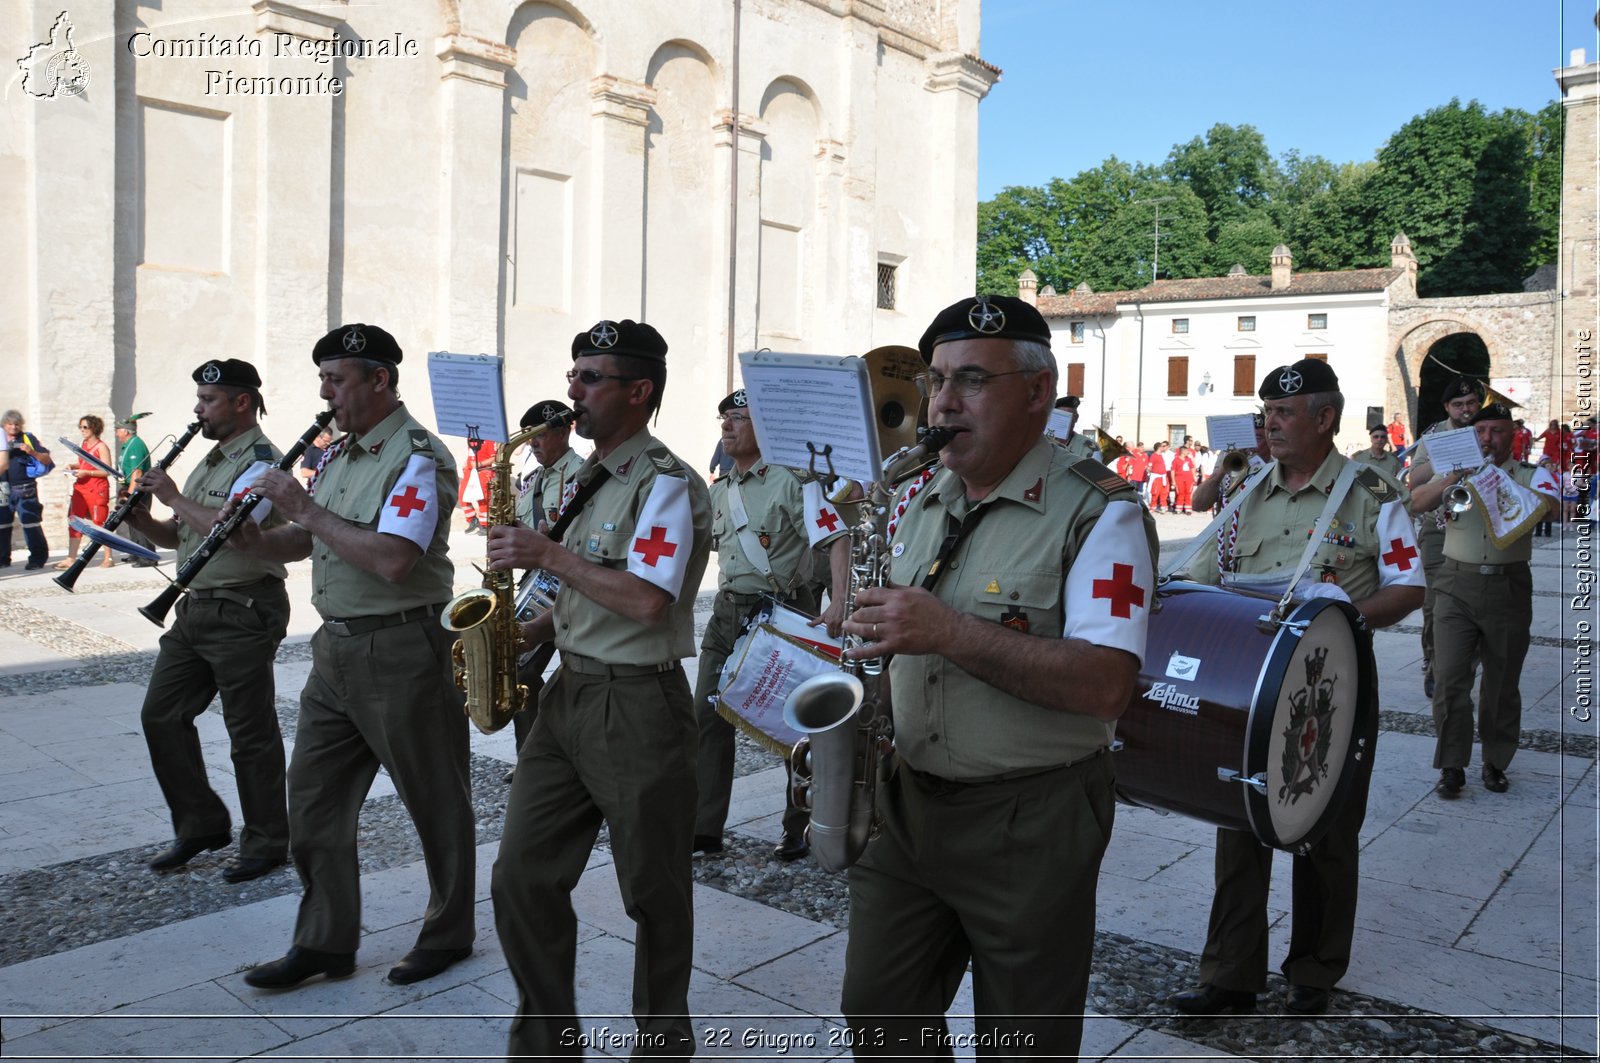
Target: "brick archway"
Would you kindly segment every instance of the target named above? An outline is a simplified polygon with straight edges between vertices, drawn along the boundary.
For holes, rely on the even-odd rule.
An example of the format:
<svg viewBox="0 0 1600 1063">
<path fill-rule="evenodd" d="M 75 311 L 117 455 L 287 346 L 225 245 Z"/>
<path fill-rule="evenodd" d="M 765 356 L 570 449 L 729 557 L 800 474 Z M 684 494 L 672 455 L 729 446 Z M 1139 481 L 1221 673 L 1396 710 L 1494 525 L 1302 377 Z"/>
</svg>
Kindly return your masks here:
<svg viewBox="0 0 1600 1063">
<path fill-rule="evenodd" d="M 1418 320 L 1406 322 L 1392 335 L 1386 367 L 1386 384 L 1385 395 L 1388 412 L 1403 410 L 1409 434 L 1414 438 L 1419 425 L 1419 401 L 1423 399 L 1418 388 L 1426 355 L 1440 341 L 1452 335 L 1475 335 L 1487 348 L 1489 368 L 1501 363 L 1504 353 L 1494 331 L 1467 313 L 1434 311 Z M 1400 324 L 1393 320 L 1403 315 L 1391 315 L 1391 324 Z"/>
</svg>

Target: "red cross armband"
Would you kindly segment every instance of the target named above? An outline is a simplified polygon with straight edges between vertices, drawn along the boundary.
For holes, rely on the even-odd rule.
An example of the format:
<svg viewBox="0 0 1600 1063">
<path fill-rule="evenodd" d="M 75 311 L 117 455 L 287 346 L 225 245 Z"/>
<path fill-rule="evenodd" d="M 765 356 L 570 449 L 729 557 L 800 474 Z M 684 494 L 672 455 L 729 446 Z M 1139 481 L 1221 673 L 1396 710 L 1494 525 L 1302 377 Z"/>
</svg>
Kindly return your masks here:
<svg viewBox="0 0 1600 1063">
<path fill-rule="evenodd" d="M 387 493 L 380 509 L 377 531 L 407 539 L 426 552 L 430 546 L 438 520 L 439 506 L 435 462 L 430 455 L 412 453 L 401 475 Z"/>
<path fill-rule="evenodd" d="M 1063 636 L 1127 651 L 1143 662 L 1149 613 L 1154 591 L 1154 574 L 1140 507 L 1131 501 L 1115 501 L 1108 504 L 1088 536 L 1066 575 L 1063 592 L 1064 612 Z"/>
<path fill-rule="evenodd" d="M 1412 519 L 1399 498 L 1381 505 L 1376 525 L 1380 587 L 1399 586 L 1424 586 L 1425 582 Z"/>
<path fill-rule="evenodd" d="M 657 475 L 637 520 L 627 559 L 628 572 L 665 591 L 676 601 L 682 588 L 692 550 L 693 518 L 687 483 L 681 477 Z"/>
</svg>

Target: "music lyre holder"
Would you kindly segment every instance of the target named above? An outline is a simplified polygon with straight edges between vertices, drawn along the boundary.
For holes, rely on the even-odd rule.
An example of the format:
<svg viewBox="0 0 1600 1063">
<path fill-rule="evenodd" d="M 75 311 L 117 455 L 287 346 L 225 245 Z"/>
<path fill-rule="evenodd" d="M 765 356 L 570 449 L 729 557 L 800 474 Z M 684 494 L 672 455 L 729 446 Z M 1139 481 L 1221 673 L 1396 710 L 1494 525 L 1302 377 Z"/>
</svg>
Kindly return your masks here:
<svg viewBox="0 0 1600 1063">
<path fill-rule="evenodd" d="M 828 443 L 819 450 L 813 442 L 807 439 L 806 444 L 809 457 L 807 468 L 808 474 L 831 487 L 839 478 L 831 457 L 833 445 Z M 817 467 L 817 459 L 820 455 L 826 465 L 826 473 L 819 471 Z"/>
</svg>

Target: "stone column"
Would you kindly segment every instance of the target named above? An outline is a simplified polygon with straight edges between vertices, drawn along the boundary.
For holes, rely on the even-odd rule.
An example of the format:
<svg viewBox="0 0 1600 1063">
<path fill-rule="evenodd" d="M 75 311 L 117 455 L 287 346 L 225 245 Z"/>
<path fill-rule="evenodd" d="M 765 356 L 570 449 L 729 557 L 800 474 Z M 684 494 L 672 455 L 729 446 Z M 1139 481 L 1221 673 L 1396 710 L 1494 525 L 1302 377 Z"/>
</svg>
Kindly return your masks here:
<svg viewBox="0 0 1600 1063">
<path fill-rule="evenodd" d="M 1576 422 L 1596 414 L 1597 347 L 1600 341 L 1600 279 L 1597 275 L 1597 197 L 1596 178 L 1600 147 L 1600 62 L 1585 63 L 1583 50 L 1575 50 L 1568 67 L 1555 71 L 1566 113 L 1563 159 L 1563 187 L 1558 261 L 1556 350 L 1552 354 L 1551 400 L 1547 417 Z"/>
<path fill-rule="evenodd" d="M 976 232 L 977 180 L 976 159 L 970 146 L 977 144 L 978 104 L 1000 76 L 998 69 L 974 56 L 952 52 L 930 55 L 924 62 L 928 77 L 923 87 L 938 99 L 931 111 L 929 126 L 939 134 L 931 137 L 924 173 L 928 189 L 927 202 L 932 215 L 948 217 L 949 239 L 928 241 L 929 269 L 921 276 L 920 291 L 941 294 L 932 301 L 923 295 L 921 308 L 906 307 L 911 319 L 930 319 L 950 293 L 975 291 L 975 263 L 970 256 L 956 256 L 956 248 L 970 246 L 963 238 L 958 244 L 954 235 Z"/>
<path fill-rule="evenodd" d="M 503 209 L 503 113 L 507 74 L 515 65 L 515 51 L 503 44 L 461 34 L 440 37 L 435 52 L 441 63 L 441 164 L 438 272 L 434 332 L 439 348 L 459 353 L 500 353 L 499 302 L 492 296 L 501 290 L 501 230 Z"/>
<path fill-rule="evenodd" d="M 591 213 L 594 253 L 589 258 L 590 275 L 578 290 L 588 293 L 592 303 L 588 308 L 575 308 L 579 319 L 640 317 L 643 305 L 645 136 L 656 93 L 651 86 L 602 74 L 591 81 L 590 92 L 593 103 Z"/>
<path fill-rule="evenodd" d="M 335 322 L 329 322 L 332 127 L 337 97 L 331 94 L 278 95 L 256 111 L 258 137 L 256 190 L 255 347 L 252 358 L 263 379 L 270 409 L 274 393 L 285 394 L 287 381 L 305 381 L 311 347 Z M 253 6 L 256 36 L 264 39 L 261 75 L 269 77 L 329 74 L 331 67 L 300 56 L 279 56 L 273 40 L 275 33 L 312 41 L 328 41 L 343 18 L 336 14 L 275 0 L 258 0 Z"/>
<path fill-rule="evenodd" d="M 757 299 L 759 280 L 761 163 L 767 130 L 757 119 L 741 113 L 738 118 L 738 146 L 737 230 L 733 244 L 735 260 L 733 331 L 735 352 L 756 349 Z M 723 112 L 713 126 L 716 182 L 720 202 L 725 208 L 730 196 L 728 152 L 733 144 L 733 121 L 731 113 Z M 728 311 L 727 299 L 728 279 L 725 271 L 718 279 L 719 297 L 715 300 L 719 323 L 719 350 L 726 350 Z M 727 210 L 719 211 L 717 244 L 724 249 L 724 264 L 729 244 L 727 230 Z"/>
</svg>

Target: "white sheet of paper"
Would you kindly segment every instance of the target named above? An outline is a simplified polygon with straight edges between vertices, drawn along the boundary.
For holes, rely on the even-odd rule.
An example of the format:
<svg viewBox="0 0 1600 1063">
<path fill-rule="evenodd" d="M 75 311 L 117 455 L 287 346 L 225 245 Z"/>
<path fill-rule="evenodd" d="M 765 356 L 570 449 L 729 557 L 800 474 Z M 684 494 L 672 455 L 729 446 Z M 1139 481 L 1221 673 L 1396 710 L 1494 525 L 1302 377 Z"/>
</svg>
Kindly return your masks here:
<svg viewBox="0 0 1600 1063">
<path fill-rule="evenodd" d="M 438 435 L 467 437 L 471 434 L 469 426 L 475 426 L 477 438 L 502 443 L 508 439 L 508 424 L 505 412 L 503 376 L 504 362 L 499 356 L 457 354 L 446 352 L 428 352 L 428 369 Z"/>
<path fill-rule="evenodd" d="M 1045 434 L 1059 440 L 1065 440 L 1071 435 L 1076 419 L 1076 412 L 1071 409 L 1052 409 L 1048 419 Z"/>
<path fill-rule="evenodd" d="M 1253 451 L 1257 447 L 1253 414 L 1206 416 L 1207 444 L 1212 450 L 1220 452 L 1231 450 Z"/>
<path fill-rule="evenodd" d="M 1484 456 L 1478 442 L 1475 427 L 1469 426 L 1433 434 L 1426 437 L 1426 457 L 1436 474 L 1461 469 L 1478 469 L 1484 464 Z"/>
<path fill-rule="evenodd" d="M 768 462 L 826 475 L 830 459 L 833 472 L 840 477 L 865 482 L 875 481 L 881 474 L 882 457 L 879 448 L 867 364 L 861 357 L 743 351 L 739 357 L 752 420 L 763 458 Z M 826 460 L 819 453 L 829 446 L 833 449 Z"/>
</svg>

